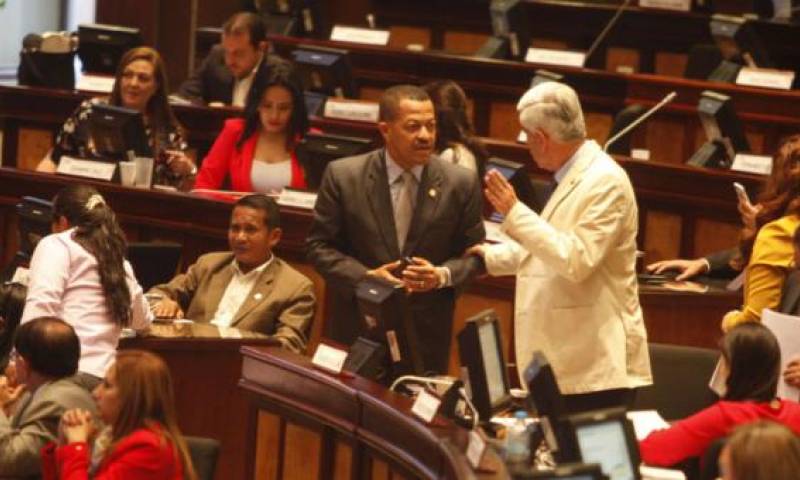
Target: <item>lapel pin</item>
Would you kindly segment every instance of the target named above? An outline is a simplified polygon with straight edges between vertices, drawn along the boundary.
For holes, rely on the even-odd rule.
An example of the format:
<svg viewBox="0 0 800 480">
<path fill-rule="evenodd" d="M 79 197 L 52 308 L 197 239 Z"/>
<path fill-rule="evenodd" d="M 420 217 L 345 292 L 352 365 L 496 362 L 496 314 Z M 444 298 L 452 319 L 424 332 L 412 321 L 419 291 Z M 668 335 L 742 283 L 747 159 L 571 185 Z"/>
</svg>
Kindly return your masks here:
<svg viewBox="0 0 800 480">
<path fill-rule="evenodd" d="M 432 188 L 431 188 L 428 193 L 431 198 L 435 198 L 437 194 L 437 193 L 436 189 Z"/>
<path fill-rule="evenodd" d="M 258 301 L 259 301 L 263 298 L 263 294 L 261 293 L 257 293 L 254 295 L 254 299 Z"/>
</svg>

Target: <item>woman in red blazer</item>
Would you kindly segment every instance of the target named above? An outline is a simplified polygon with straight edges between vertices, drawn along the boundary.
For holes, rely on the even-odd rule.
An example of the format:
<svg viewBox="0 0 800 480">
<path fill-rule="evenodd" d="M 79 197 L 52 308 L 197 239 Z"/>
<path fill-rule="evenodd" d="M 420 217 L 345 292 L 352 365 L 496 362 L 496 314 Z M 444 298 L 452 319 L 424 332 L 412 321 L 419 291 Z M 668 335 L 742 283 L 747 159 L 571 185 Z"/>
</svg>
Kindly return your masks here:
<svg viewBox="0 0 800 480">
<path fill-rule="evenodd" d="M 104 380 L 93 392 L 99 415 L 107 427 L 98 432 L 89 412 L 77 409 L 64 412 L 60 427 L 61 445 L 50 444 L 42 450 L 44 479 L 79 480 L 90 478 L 98 480 L 121 478 L 135 480 L 179 480 L 196 478 L 186 445 L 177 427 L 172 384 L 168 369 L 161 358 L 149 352 L 130 350 L 119 352 L 115 363 L 109 369 Z"/>
<path fill-rule="evenodd" d="M 254 78 L 252 87 L 245 106 L 244 119 L 231 119 L 226 121 L 223 129 L 203 162 L 195 182 L 195 189 L 220 189 L 226 176 L 230 176 L 231 187 L 234 191 L 267 193 L 280 191 L 284 187 L 306 189 L 305 174 L 294 152 L 296 145 L 308 131 L 308 121 L 302 87 L 291 71 L 291 67 L 283 65 L 272 65 L 268 67 L 263 62 Z"/>
</svg>

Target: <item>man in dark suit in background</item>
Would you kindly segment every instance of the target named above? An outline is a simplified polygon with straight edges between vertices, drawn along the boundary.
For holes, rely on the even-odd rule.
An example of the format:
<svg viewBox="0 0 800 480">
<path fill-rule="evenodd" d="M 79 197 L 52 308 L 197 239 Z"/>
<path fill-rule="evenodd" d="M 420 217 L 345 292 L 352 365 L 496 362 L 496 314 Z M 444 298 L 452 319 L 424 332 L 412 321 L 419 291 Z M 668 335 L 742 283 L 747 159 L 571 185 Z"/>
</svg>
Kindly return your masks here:
<svg viewBox="0 0 800 480">
<path fill-rule="evenodd" d="M 252 83 L 253 77 L 261 62 L 265 60 L 268 64 L 285 63 L 286 61 L 275 55 L 268 54 L 267 29 L 265 22 L 259 15 L 248 12 L 241 12 L 235 14 L 223 24 L 223 31 L 220 44 L 214 46 L 199 68 L 178 89 L 177 95 L 198 103 L 205 103 L 211 106 L 232 105 L 243 108 Z"/>
<path fill-rule="evenodd" d="M 368 276 L 378 277 L 395 284 L 402 284 L 409 293 L 409 307 L 419 340 L 418 350 L 425 369 L 442 373 L 447 370 L 453 313 L 458 290 L 481 269 L 480 260 L 463 256 L 465 249 L 481 241 L 485 234 L 481 216 L 482 198 L 478 177 L 468 170 L 442 161 L 433 154 L 436 130 L 433 105 L 427 94 L 418 87 L 402 85 L 388 89 L 381 98 L 379 127 L 386 147 L 365 154 L 336 161 L 329 165 L 322 181 L 314 211 L 314 220 L 307 241 L 309 259 L 326 280 L 333 308 L 327 317 L 326 336 L 346 344 L 353 343 L 361 329 L 354 289 L 358 282 Z M 413 263 L 400 272 L 400 259 L 407 256 L 413 257 Z"/>
</svg>

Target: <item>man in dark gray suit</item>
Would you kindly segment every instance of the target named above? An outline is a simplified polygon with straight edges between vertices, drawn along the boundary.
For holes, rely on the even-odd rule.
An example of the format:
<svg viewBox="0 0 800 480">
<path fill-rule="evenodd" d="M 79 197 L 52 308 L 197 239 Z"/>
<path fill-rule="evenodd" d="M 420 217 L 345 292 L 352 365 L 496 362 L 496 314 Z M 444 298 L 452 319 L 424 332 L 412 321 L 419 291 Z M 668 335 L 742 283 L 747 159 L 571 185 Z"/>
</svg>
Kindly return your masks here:
<svg viewBox="0 0 800 480">
<path fill-rule="evenodd" d="M 425 370 L 443 373 L 447 370 L 454 307 L 457 293 L 481 268 L 481 260 L 463 256 L 465 249 L 483 240 L 485 234 L 481 216 L 482 200 L 479 179 L 472 171 L 444 162 L 433 154 L 436 130 L 433 105 L 427 94 L 418 87 L 401 85 L 388 89 L 381 98 L 379 128 L 385 142 L 385 147 L 363 155 L 337 160 L 328 166 L 319 189 L 311 231 L 307 238 L 309 260 L 326 280 L 332 308 L 327 317 L 325 336 L 346 344 L 352 343 L 361 330 L 354 289 L 358 282 L 368 276 L 378 277 L 395 284 L 402 284 L 409 293 L 409 308 L 419 339 L 417 347 Z M 413 262 L 401 271 L 400 258 L 413 257 Z"/>
<path fill-rule="evenodd" d="M 80 356 L 80 343 L 72 327 L 61 320 L 54 318 L 38 318 L 19 327 L 16 333 L 15 344 L 16 353 L 14 362 L 18 382 L 24 385 L 25 392 L 16 402 L 13 414 L 9 416 L 4 412 L 5 408 L 15 397 L 20 387 L 10 388 L 4 380 L 0 383 L 0 403 L 4 408 L 0 410 L 0 478 L 25 478 L 39 475 L 41 470 L 40 451 L 47 443 L 56 440 L 60 418 L 67 409 L 80 408 L 95 412 L 95 404 L 89 392 L 79 385 L 74 379 Z"/>
</svg>

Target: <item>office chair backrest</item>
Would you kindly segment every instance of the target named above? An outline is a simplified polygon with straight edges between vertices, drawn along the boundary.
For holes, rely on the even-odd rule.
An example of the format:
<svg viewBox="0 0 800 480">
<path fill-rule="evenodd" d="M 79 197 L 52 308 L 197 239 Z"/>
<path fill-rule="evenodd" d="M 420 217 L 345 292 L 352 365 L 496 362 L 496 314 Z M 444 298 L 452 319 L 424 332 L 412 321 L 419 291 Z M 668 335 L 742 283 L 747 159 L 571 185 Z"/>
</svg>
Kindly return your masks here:
<svg viewBox="0 0 800 480">
<path fill-rule="evenodd" d="M 136 242 L 128 244 L 128 259 L 140 284 L 145 292 L 153 286 L 168 282 L 176 273 L 181 256 L 182 245 L 174 243 L 143 243 Z"/>
<path fill-rule="evenodd" d="M 694 79 L 707 80 L 714 70 L 719 66 L 723 59 L 722 53 L 718 46 L 711 44 L 695 44 L 689 50 L 687 64 L 684 71 L 684 77 Z"/>
<path fill-rule="evenodd" d="M 646 110 L 642 105 L 636 104 L 631 104 L 619 111 L 616 115 L 608 136 L 608 140 L 628 126 L 643 114 Z M 631 145 L 631 137 L 634 131 L 630 131 L 612 143 L 608 149 L 608 154 L 630 155 Z M 640 125 L 635 128 L 639 128 Z"/>
<path fill-rule="evenodd" d="M 184 436 L 190 456 L 196 472 L 198 480 L 213 480 L 220 448 L 220 442 L 214 439 L 201 437 Z"/>
</svg>

